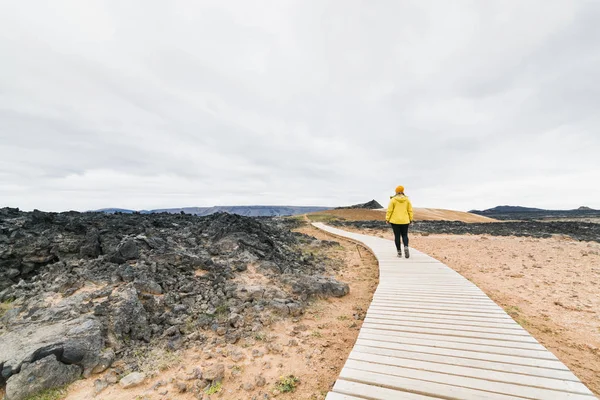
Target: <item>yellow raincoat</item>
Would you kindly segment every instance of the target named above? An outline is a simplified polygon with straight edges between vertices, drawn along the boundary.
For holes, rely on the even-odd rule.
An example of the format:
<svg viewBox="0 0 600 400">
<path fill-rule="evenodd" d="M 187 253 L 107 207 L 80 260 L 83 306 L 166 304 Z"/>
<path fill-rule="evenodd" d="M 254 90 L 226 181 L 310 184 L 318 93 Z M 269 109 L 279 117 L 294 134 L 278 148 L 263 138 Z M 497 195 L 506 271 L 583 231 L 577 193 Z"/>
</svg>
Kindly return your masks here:
<svg viewBox="0 0 600 400">
<path fill-rule="evenodd" d="M 397 194 L 391 198 L 386 215 L 386 222 L 396 224 L 408 224 L 413 221 L 413 212 L 412 205 L 409 199 L 405 195 L 401 194 Z"/>
</svg>

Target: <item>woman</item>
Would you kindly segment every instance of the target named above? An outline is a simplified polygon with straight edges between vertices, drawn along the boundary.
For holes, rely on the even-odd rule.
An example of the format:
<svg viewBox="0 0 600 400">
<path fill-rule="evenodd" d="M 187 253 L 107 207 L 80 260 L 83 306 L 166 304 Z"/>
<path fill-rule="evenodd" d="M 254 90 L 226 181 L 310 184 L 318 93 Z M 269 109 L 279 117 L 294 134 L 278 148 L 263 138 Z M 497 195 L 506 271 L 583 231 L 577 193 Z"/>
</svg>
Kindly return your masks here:
<svg viewBox="0 0 600 400">
<path fill-rule="evenodd" d="M 401 238 L 404 245 L 405 258 L 410 258 L 409 250 L 408 229 L 409 225 L 413 220 L 413 215 L 412 204 L 406 195 L 405 197 L 403 185 L 396 188 L 396 195 L 391 197 L 386 216 L 386 223 L 390 223 L 393 229 L 398 257 L 402 257 L 400 238 Z"/>
</svg>

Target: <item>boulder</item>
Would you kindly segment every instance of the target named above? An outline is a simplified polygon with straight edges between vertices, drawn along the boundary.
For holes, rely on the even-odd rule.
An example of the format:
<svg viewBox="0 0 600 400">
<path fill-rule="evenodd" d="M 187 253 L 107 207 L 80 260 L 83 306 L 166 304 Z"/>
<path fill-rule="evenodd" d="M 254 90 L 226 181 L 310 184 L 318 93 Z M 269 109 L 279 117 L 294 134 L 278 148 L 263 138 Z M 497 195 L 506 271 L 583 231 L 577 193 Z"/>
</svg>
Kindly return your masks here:
<svg viewBox="0 0 600 400">
<path fill-rule="evenodd" d="M 74 364 L 80 367 L 79 371 L 88 377 L 100 361 L 99 353 L 104 346 L 101 323 L 93 317 L 82 317 L 70 321 L 51 324 L 39 324 L 21 325 L 11 331 L 4 333 L 0 338 L 0 363 L 2 367 L 2 378 L 6 380 L 20 373 L 23 365 L 32 363 L 52 355 L 62 363 Z"/>
<path fill-rule="evenodd" d="M 57 360 L 56 356 L 53 354 L 36 361 L 30 364 L 25 364 L 19 373 L 10 377 L 7 382 L 5 400 L 23 400 L 34 394 L 46 389 L 64 386 L 78 379 L 82 372 L 82 368 L 77 365 L 68 365 Z"/>
<path fill-rule="evenodd" d="M 146 378 L 145 374 L 143 373 L 138 372 L 134 372 L 127 375 L 120 380 L 119 383 L 120 386 L 125 389 L 137 386 L 143 383 Z"/>
<path fill-rule="evenodd" d="M 207 368 L 203 371 L 203 379 L 215 382 L 222 381 L 224 377 L 225 372 L 225 368 L 224 364 L 219 363 L 211 366 Z"/>
<path fill-rule="evenodd" d="M 109 314 L 109 335 L 117 340 L 116 346 L 120 346 L 125 337 L 127 336 L 133 339 L 148 341 L 150 340 L 151 332 L 149 326 L 146 312 L 138 297 L 137 292 L 132 283 L 114 290 L 111 296 L 112 300 L 111 305 L 111 311 Z"/>
</svg>

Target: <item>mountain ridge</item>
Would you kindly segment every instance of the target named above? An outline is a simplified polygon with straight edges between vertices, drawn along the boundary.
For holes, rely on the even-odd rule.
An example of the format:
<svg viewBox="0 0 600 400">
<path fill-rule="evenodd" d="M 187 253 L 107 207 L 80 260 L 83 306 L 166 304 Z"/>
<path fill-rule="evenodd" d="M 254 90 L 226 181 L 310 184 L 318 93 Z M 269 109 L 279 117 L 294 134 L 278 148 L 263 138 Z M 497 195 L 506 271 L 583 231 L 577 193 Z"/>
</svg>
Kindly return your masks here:
<svg viewBox="0 0 600 400">
<path fill-rule="evenodd" d="M 94 212 L 101 212 L 111 214 L 119 212 L 128 214 L 135 213 L 145 214 L 166 213 L 174 214 L 177 213 L 182 213 L 200 216 L 212 215 L 216 213 L 223 212 L 245 216 L 259 217 L 260 216 L 288 216 L 332 209 L 332 207 L 310 206 L 282 206 L 260 205 L 254 205 L 252 206 L 223 206 L 201 207 L 190 207 L 170 208 L 146 210 L 135 210 L 119 208 L 105 208 L 91 211 Z"/>
<path fill-rule="evenodd" d="M 581 206 L 575 209 L 560 210 L 554 209 L 547 209 L 528 207 L 518 206 L 503 205 L 483 210 L 472 210 L 468 212 L 475 213 L 499 213 L 522 212 L 557 212 L 580 211 L 599 211 L 586 206 Z"/>
<path fill-rule="evenodd" d="M 500 220 L 514 220 L 537 219 L 571 218 L 596 218 L 600 217 L 600 210 L 596 210 L 589 207 L 583 206 L 576 209 L 564 210 L 551 210 L 528 207 L 503 205 L 484 210 L 472 210 L 470 213 L 493 218 Z"/>
</svg>

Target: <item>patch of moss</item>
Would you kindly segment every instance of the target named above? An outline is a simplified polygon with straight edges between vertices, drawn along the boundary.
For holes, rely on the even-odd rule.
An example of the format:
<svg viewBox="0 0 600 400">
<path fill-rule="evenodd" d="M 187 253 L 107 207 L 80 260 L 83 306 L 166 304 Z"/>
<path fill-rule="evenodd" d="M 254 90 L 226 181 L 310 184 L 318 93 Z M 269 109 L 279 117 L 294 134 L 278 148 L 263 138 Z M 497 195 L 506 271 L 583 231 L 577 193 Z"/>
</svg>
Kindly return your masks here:
<svg viewBox="0 0 600 400">
<path fill-rule="evenodd" d="M 293 375 L 286 375 L 288 376 L 283 376 L 279 378 L 275 385 L 277 390 L 283 393 L 294 392 L 296 389 L 299 382 L 299 379 Z"/>
<path fill-rule="evenodd" d="M 28 397 L 24 400 L 60 400 L 65 398 L 67 394 L 67 390 L 66 387 L 56 388 L 48 389 Z"/>
<path fill-rule="evenodd" d="M 222 387 L 222 383 L 221 382 L 218 382 L 214 383 L 204 392 L 208 395 L 216 394 L 217 393 L 221 391 Z"/>
<path fill-rule="evenodd" d="M 1 303 L 0 304 L 0 317 L 1 317 L 8 311 L 13 308 L 14 308 L 14 305 L 12 300 L 7 300 Z"/>
</svg>

